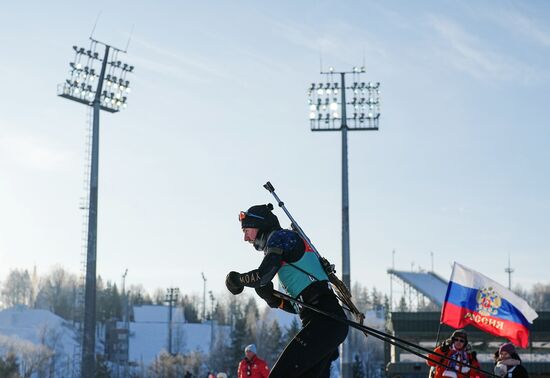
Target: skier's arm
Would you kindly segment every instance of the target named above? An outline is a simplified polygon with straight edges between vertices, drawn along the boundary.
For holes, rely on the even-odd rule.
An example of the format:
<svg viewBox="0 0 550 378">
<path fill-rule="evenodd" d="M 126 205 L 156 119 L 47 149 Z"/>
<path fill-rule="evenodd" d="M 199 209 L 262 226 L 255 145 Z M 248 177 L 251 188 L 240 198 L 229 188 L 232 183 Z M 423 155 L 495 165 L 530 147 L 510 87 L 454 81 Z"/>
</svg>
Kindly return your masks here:
<svg viewBox="0 0 550 378">
<path fill-rule="evenodd" d="M 241 274 L 236 272 L 230 272 L 226 279 L 226 285 L 233 294 L 239 294 L 244 286 L 258 288 L 256 287 L 264 286 L 270 282 L 281 267 L 283 261 L 290 262 L 298 261 L 303 255 L 305 250 L 304 242 L 295 232 L 290 233 L 277 233 L 268 240 L 267 252 L 259 268 L 246 273 Z"/>
<path fill-rule="evenodd" d="M 281 265 L 282 260 L 280 255 L 273 253 L 268 253 L 264 258 L 259 268 L 246 273 L 241 274 L 239 278 L 240 282 L 243 286 L 258 288 L 256 287 L 264 286 L 270 282 L 278 271 Z"/>
</svg>

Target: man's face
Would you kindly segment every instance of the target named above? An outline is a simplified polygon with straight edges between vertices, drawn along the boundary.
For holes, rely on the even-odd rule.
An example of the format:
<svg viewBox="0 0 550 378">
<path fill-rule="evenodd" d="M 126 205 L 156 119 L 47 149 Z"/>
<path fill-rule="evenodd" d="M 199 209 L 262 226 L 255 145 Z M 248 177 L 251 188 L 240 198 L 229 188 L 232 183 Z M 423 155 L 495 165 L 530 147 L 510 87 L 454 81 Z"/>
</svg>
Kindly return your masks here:
<svg viewBox="0 0 550 378">
<path fill-rule="evenodd" d="M 258 229 L 256 228 L 243 228 L 244 237 L 244 241 L 248 242 L 252 244 L 253 244 L 256 239 L 258 233 Z"/>
<path fill-rule="evenodd" d="M 501 351 L 499 356 L 501 360 L 510 359 L 511 357 L 511 355 L 507 352 L 505 351 Z"/>
<path fill-rule="evenodd" d="M 251 351 L 246 351 L 245 354 L 247 359 L 250 360 L 254 357 L 255 353 L 254 353 Z"/>
</svg>

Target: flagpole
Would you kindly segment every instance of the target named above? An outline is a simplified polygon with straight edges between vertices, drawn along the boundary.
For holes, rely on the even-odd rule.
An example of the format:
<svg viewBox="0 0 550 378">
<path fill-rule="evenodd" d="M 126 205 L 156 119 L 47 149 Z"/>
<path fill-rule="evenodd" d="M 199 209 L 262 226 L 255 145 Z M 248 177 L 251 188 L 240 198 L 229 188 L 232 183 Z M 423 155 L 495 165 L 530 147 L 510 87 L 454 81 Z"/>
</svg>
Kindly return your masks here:
<svg viewBox="0 0 550 378">
<path fill-rule="evenodd" d="M 442 324 L 440 320 L 437 332 L 436 340 L 434 348 L 435 347 L 437 347 L 439 342 L 440 333 Z"/>
<path fill-rule="evenodd" d="M 443 325 L 443 319 L 445 308 L 446 302 L 449 296 L 450 285 L 450 281 L 446 292 L 444 303 L 443 301 L 441 312 L 440 315 L 440 319 L 436 337 L 435 349 L 438 346 L 441 329 L 442 323 Z M 454 269 L 454 265 L 453 263 L 453 268 L 451 274 L 451 278 L 452 280 Z"/>
</svg>

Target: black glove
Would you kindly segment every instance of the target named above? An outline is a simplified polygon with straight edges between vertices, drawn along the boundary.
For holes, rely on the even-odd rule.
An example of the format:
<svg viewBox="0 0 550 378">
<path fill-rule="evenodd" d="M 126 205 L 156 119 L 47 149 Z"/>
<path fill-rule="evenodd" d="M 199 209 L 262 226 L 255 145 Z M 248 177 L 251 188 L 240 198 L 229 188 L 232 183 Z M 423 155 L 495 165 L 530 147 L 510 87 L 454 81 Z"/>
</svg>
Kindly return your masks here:
<svg viewBox="0 0 550 378">
<path fill-rule="evenodd" d="M 452 346 L 452 341 L 450 340 L 445 340 L 440 346 L 440 348 L 443 353 L 447 353 L 450 349 L 451 344 Z"/>
<path fill-rule="evenodd" d="M 275 297 L 273 293 L 274 289 L 273 283 L 271 282 L 270 282 L 264 286 L 262 286 L 255 288 L 256 293 L 263 299 L 265 300 L 270 307 L 275 308 L 279 307 L 281 303 L 281 299 Z"/>
<path fill-rule="evenodd" d="M 244 285 L 241 283 L 240 279 L 240 275 L 238 272 L 232 271 L 231 270 L 226 277 L 226 279 L 225 283 L 227 288 L 233 295 L 237 295 L 241 293 L 244 289 Z"/>
</svg>

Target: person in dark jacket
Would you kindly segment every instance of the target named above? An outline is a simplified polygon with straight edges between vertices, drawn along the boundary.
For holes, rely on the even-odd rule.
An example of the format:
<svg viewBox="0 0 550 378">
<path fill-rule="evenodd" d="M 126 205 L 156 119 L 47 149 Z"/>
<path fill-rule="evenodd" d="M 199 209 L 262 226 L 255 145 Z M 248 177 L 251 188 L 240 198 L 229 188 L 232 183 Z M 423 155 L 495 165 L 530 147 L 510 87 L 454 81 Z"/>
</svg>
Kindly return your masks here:
<svg viewBox="0 0 550 378">
<path fill-rule="evenodd" d="M 496 363 L 494 371 L 496 375 L 505 378 L 528 378 L 528 374 L 526 370 L 521 363 L 521 359 L 518 354 L 513 344 L 509 342 L 503 344 L 499 347 L 498 354 L 499 355 Z"/>
<path fill-rule="evenodd" d="M 271 308 L 279 308 L 288 312 L 299 314 L 302 321 L 302 328 L 285 349 L 273 367 L 270 377 L 328 377 L 330 373 L 330 364 L 338 355 L 338 347 L 348 335 L 348 325 L 305 308 L 301 308 L 290 301 L 281 299 L 274 295 L 272 279 L 277 275 L 280 283 L 288 295 L 310 305 L 345 319 L 345 314 L 329 284 L 328 276 L 317 256 L 296 231 L 281 228 L 278 219 L 272 212 L 273 208 L 271 204 L 253 206 L 239 215 L 245 242 L 251 243 L 255 249 L 264 253 L 264 257 L 259 267 L 247 273 L 230 272 L 226 278 L 226 286 L 231 293 L 236 295 L 242 292 L 245 286 L 255 288 L 256 292 Z"/>
</svg>

